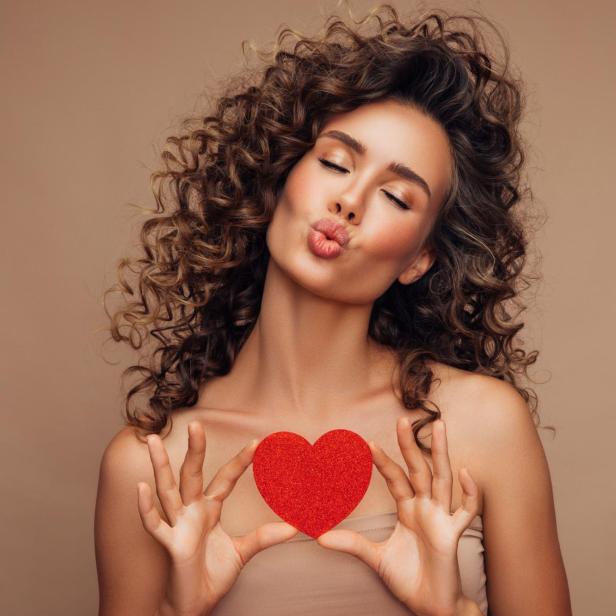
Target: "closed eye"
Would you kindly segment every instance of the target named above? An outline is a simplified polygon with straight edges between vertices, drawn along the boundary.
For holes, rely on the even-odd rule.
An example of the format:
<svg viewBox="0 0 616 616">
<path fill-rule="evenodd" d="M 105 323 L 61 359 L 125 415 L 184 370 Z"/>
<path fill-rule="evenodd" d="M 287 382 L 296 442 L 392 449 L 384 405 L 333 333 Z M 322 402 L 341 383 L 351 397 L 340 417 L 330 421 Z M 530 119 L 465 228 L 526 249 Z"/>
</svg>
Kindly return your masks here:
<svg viewBox="0 0 616 616">
<path fill-rule="evenodd" d="M 348 173 L 349 171 L 348 170 L 325 159 L 319 158 L 318 160 L 325 166 L 329 168 L 331 168 L 344 173 Z"/>
<path fill-rule="evenodd" d="M 319 158 L 318 160 L 326 167 L 341 173 L 349 173 L 349 170 L 327 160 L 328 159 Z M 387 191 L 383 190 L 384 194 L 386 194 L 388 198 L 394 202 L 398 205 L 403 209 L 410 209 L 410 207 L 404 202 Z"/>
</svg>

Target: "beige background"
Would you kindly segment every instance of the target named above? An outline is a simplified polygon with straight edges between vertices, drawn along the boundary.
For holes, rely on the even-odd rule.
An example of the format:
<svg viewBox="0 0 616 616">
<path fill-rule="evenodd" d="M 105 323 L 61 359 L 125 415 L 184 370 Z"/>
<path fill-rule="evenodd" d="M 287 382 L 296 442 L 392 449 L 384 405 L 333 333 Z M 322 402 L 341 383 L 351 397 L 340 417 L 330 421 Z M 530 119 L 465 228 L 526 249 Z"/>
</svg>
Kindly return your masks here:
<svg viewBox="0 0 616 616">
<path fill-rule="evenodd" d="M 99 459 L 105 445 L 121 425 L 120 372 L 132 358 L 125 350 L 103 345 L 106 320 L 101 305 L 101 292 L 114 281 L 117 259 L 132 251 L 139 220 L 127 202 L 153 207 L 148 174 L 158 166 L 157 151 L 183 114 L 194 110 L 207 86 L 242 66 L 241 40 L 269 43 L 282 22 L 314 33 L 333 2 L 246 1 L 71 1 L 36 2 L 16 0 L 0 4 L 1 95 L 2 293 L 1 439 L 0 614 L 53 616 L 97 613 L 97 584 L 93 545 L 93 517 Z M 614 403 L 612 394 L 614 362 L 614 258 L 610 247 L 616 223 L 613 186 L 616 99 L 613 76 L 615 4 L 608 1 L 497 0 L 482 2 L 435 3 L 430 6 L 480 9 L 500 25 L 528 85 L 529 103 L 524 129 L 532 141 L 529 166 L 536 201 L 549 217 L 537 239 L 544 276 L 534 305 L 527 313 L 529 345 L 542 351 L 532 375 L 546 383 L 537 385 L 543 424 L 554 424 L 558 433 L 541 432 L 551 468 L 560 538 L 576 614 L 599 616 L 616 613 L 613 582 L 616 504 L 613 476 Z M 373 3 L 353 1 L 358 15 Z M 403 13 L 415 4 L 395 2 Z"/>
</svg>

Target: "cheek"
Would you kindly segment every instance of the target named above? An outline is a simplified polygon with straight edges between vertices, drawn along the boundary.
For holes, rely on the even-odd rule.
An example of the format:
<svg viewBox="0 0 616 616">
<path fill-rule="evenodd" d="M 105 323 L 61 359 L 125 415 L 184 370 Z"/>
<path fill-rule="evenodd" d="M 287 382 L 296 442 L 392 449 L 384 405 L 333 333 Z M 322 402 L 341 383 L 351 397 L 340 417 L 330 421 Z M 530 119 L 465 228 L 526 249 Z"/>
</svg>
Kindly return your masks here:
<svg viewBox="0 0 616 616">
<path fill-rule="evenodd" d="M 422 224 L 416 214 L 409 212 L 407 216 L 393 216 L 385 220 L 384 218 L 376 219 L 365 225 L 366 234 L 364 238 L 364 250 L 372 258 L 384 261 L 398 261 L 407 259 L 417 251 L 421 244 L 424 232 Z"/>
<path fill-rule="evenodd" d="M 315 205 L 323 202 L 323 183 L 311 166 L 308 160 L 300 160 L 288 176 L 281 198 L 287 208 L 291 209 L 295 212 L 310 211 Z"/>
<path fill-rule="evenodd" d="M 279 195 L 275 209 L 266 234 L 266 240 L 271 252 L 275 251 L 280 252 L 296 245 L 296 240 L 307 234 L 309 224 L 311 220 L 309 205 L 311 201 L 317 202 L 320 197 L 315 194 L 314 189 L 315 183 L 298 163 L 289 175 L 285 184 Z"/>
</svg>

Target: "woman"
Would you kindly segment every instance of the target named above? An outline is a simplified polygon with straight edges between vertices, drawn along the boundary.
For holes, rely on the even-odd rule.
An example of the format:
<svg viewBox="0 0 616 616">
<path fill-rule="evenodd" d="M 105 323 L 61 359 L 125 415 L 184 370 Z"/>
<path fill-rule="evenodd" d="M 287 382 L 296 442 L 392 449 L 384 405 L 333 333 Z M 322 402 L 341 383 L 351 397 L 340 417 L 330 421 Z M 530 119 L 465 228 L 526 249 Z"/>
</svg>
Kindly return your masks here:
<svg viewBox="0 0 616 616">
<path fill-rule="evenodd" d="M 486 51 L 479 18 L 436 12 L 405 26 L 390 5 L 376 8 L 377 33 L 363 34 L 332 18 L 323 37 L 311 39 L 283 29 L 273 60 L 256 83 L 220 97 L 215 113 L 188 130 L 165 152 L 166 170 L 154 175 L 159 214 L 143 225 L 144 257 L 121 264 L 121 288 L 140 297 L 112 316 L 112 336 L 140 349 L 145 334 L 156 336 L 158 364 L 128 368 L 145 376 L 127 395 L 149 390 L 148 411 L 127 410 L 127 426 L 114 437 L 102 457 L 95 531 L 102 615 L 137 614 L 488 614 L 571 614 L 567 582 L 559 546 L 548 466 L 536 428 L 536 398 L 517 381 L 537 357 L 515 345 L 522 325 L 512 320 L 526 254 L 526 229 L 515 205 L 522 201 L 521 85 Z M 288 429 L 312 442 L 335 427 L 353 430 L 369 442 L 376 469 L 363 501 L 339 526 L 312 541 L 275 515 L 264 502 L 247 470 L 258 442 L 270 433 Z M 140 278 L 133 287 L 122 273 L 130 265 Z M 298 37 L 292 50 L 281 50 L 288 35 Z M 127 335 L 121 332 L 122 318 L 131 326 Z"/>
</svg>

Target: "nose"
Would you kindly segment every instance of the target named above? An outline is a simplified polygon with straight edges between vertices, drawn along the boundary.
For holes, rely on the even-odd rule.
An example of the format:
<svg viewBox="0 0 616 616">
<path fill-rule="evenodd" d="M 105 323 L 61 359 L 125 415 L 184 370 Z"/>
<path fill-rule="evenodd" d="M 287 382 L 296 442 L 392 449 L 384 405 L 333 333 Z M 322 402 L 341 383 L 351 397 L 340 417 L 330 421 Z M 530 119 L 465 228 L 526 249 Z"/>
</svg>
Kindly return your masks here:
<svg viewBox="0 0 616 616">
<path fill-rule="evenodd" d="M 363 209 L 361 193 L 357 185 L 349 189 L 338 195 L 338 198 L 334 201 L 330 210 L 337 215 L 342 217 L 349 222 L 353 224 L 358 224 L 361 218 Z"/>
</svg>

